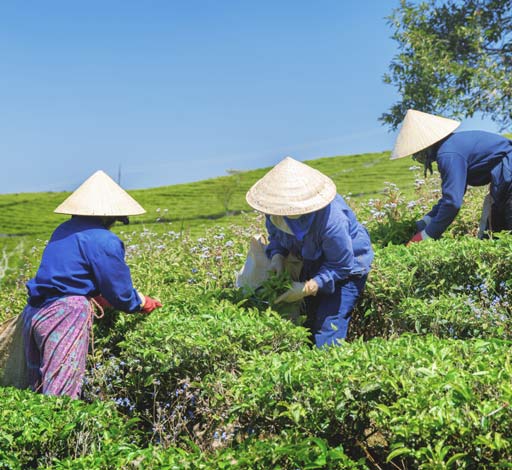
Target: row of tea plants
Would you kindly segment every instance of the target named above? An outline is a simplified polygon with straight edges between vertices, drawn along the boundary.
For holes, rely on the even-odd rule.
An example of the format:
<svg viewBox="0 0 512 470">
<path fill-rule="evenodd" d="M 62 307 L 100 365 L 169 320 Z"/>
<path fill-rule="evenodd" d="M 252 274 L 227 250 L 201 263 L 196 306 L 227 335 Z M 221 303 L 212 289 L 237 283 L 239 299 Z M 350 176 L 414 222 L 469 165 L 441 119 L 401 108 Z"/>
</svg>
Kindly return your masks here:
<svg viewBox="0 0 512 470">
<path fill-rule="evenodd" d="M 96 324 L 83 400 L 71 401 L 64 397 L 47 397 L 9 388 L 0 390 L 0 468 L 109 469 L 125 468 L 172 469 L 376 469 L 509 468 L 512 459 L 511 414 L 510 294 L 512 269 L 508 261 L 512 240 L 510 236 L 480 241 L 474 237 L 481 191 L 471 191 L 464 210 L 442 240 L 406 247 L 402 244 L 414 231 L 414 220 L 419 219 L 436 194 L 420 179 L 415 201 L 405 200 L 397 186 L 389 185 L 383 198 L 353 206 L 371 234 L 376 254 L 364 297 L 353 317 L 349 340 L 339 347 L 319 350 L 311 346 L 308 332 L 260 296 L 242 293 L 234 287 L 235 274 L 244 261 L 249 238 L 263 229 L 261 217 L 249 215 L 243 226 L 209 230 L 199 239 L 169 228 L 167 232 L 136 231 L 122 233 L 135 284 L 142 292 L 160 298 L 165 306 L 148 316 L 109 311 Z M 24 267 L 8 279 L 0 295 L 3 319 L 22 310 L 25 300 L 24 281 L 35 272 L 42 245 L 27 253 Z"/>
</svg>

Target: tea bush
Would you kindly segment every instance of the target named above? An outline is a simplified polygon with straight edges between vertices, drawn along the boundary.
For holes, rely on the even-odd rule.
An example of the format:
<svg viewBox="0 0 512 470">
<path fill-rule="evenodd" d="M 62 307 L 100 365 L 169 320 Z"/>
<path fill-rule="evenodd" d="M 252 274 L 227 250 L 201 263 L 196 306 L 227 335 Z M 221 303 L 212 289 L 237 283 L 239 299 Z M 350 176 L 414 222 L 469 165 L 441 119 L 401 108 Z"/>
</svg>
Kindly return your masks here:
<svg viewBox="0 0 512 470">
<path fill-rule="evenodd" d="M 350 330 L 353 336 L 361 335 L 367 338 L 377 336 L 387 337 L 405 332 L 433 332 L 440 335 L 463 338 L 468 337 L 501 337 L 512 338 L 509 323 L 512 314 L 509 300 L 512 293 L 512 268 L 505 254 L 512 251 L 512 237 L 504 234 L 499 240 L 480 240 L 468 237 L 425 242 L 408 246 L 392 246 L 378 250 L 368 280 L 363 301 Z"/>
<path fill-rule="evenodd" d="M 253 307 L 262 310 L 266 310 L 270 308 L 280 315 L 279 316 L 292 322 L 297 325 L 303 325 L 306 318 L 305 311 L 302 301 L 292 302 L 282 302 L 276 303 L 277 298 L 291 288 L 293 280 L 289 272 L 285 271 L 281 274 L 271 273 L 267 279 L 256 289 L 249 289 L 246 287 L 233 291 L 229 297 L 230 301 L 249 307 Z"/>
<path fill-rule="evenodd" d="M 47 470 L 88 470 L 92 469 L 111 470 L 134 470 L 142 468 L 149 470 L 156 469 L 164 469 L 173 470 L 178 469 L 188 470 L 205 468 L 203 456 L 198 452 L 194 453 L 190 453 L 180 449 L 170 449 L 164 450 L 158 447 L 152 446 L 142 449 L 136 446 L 128 444 L 116 444 L 102 451 L 77 458 L 69 458 L 60 460 L 56 460 L 50 465 L 44 468 Z"/>
<path fill-rule="evenodd" d="M 198 238 L 168 222 L 164 213 L 151 232 L 141 224 L 116 229 L 124 242 L 136 289 L 162 300 L 164 307 L 147 316 L 109 311 L 94 324 L 94 342 L 83 397 L 87 402 L 40 396 L 27 391 L 0 390 L 0 468 L 58 468 L 238 469 L 433 468 L 506 468 L 512 457 L 510 429 L 510 306 L 512 269 L 507 259 L 512 247 L 512 236 L 501 235 L 486 241 L 475 240 L 480 202 L 485 190 L 470 188 L 460 214 L 441 240 L 403 246 L 415 231 L 415 223 L 439 198 L 438 177 L 425 180 L 416 172 L 415 189 L 407 188 L 407 199 L 396 185 L 388 184 L 383 193 L 366 200 L 346 197 L 370 233 L 376 254 L 365 292 L 351 324 L 348 343 L 322 351 L 311 346 L 308 332 L 285 311 L 273 305 L 274 286 L 283 287 L 286 280 L 273 277 L 264 289 L 249 296 L 234 287 L 235 273 L 242 267 L 251 236 L 264 231 L 263 217 L 251 213 L 238 215 L 241 226 L 214 227 Z M 45 242 L 41 240 L 24 252 L 21 269 L 6 271 L 0 293 L 1 319 L 22 311 L 26 299 L 25 282 L 34 274 Z"/>
<path fill-rule="evenodd" d="M 133 420 L 128 420 L 117 412 L 111 404 L 98 401 L 90 404 L 77 400 L 71 400 L 67 397 L 47 397 L 27 391 L 0 387 L 0 468 L 11 469 L 22 469 L 37 468 L 50 463 L 54 459 L 70 456 L 74 458 L 96 452 L 102 452 L 118 441 L 125 441 L 138 444 L 140 436 Z"/>
<path fill-rule="evenodd" d="M 210 468 L 251 470 L 284 469 L 294 470 L 298 468 L 303 469 L 344 469 L 357 470 L 369 469 L 363 459 L 354 460 L 347 456 L 342 446 L 331 446 L 323 439 L 312 437 L 304 437 L 299 433 L 291 434 L 259 439 L 257 438 L 248 439 L 241 445 L 236 447 L 223 449 L 212 459 Z"/>
<path fill-rule="evenodd" d="M 293 470 L 297 469 L 364 470 L 369 469 L 362 460 L 354 461 L 347 456 L 341 446 L 331 447 L 323 440 L 318 438 L 304 438 L 298 435 L 294 438 L 277 436 L 270 439 L 249 439 L 242 445 L 235 448 L 224 448 L 207 455 L 198 451 L 187 452 L 178 448 L 163 449 L 152 446 L 143 450 L 131 448 L 130 446 L 116 446 L 103 452 L 75 459 L 68 459 L 54 462 L 47 470 L 87 470 L 93 468 L 100 468 L 104 470 L 131 469 L 143 468 L 149 470 L 224 470 L 228 469 L 241 470 L 266 470 L 270 469 Z"/>
<path fill-rule="evenodd" d="M 223 300 L 219 301 L 206 295 L 190 298 L 177 295 L 172 304 L 155 312 L 131 331 L 127 332 L 124 340 L 118 343 L 116 355 L 109 358 L 99 356 L 90 378 L 87 393 L 90 398 L 98 397 L 111 398 L 125 411 L 136 415 L 140 414 L 156 441 L 167 444 L 176 442 L 179 437 L 187 436 L 194 425 L 197 438 L 202 434 L 197 426 L 208 426 L 209 410 L 198 411 L 204 404 L 196 403 L 201 386 L 201 380 L 207 375 L 220 370 L 237 371 L 240 361 L 257 351 L 261 354 L 273 354 L 285 351 L 296 351 L 308 343 L 309 332 L 302 328 L 295 328 L 269 309 L 263 312 L 253 309 L 246 309 Z"/>
<path fill-rule="evenodd" d="M 509 405 L 512 395 L 512 376 L 510 343 L 495 341 L 467 341 L 445 340 L 429 336 L 424 337 L 404 336 L 395 340 L 374 339 L 368 342 L 360 341 L 325 350 L 315 349 L 269 356 L 255 356 L 245 363 L 239 375 L 227 373 L 210 383 L 211 395 L 216 397 L 214 407 L 224 409 L 227 419 L 218 422 L 219 428 L 237 428 L 240 440 L 246 434 L 264 435 L 293 433 L 325 439 L 331 446 L 343 445 L 352 459 L 366 458 L 380 466 L 392 461 L 402 468 L 450 468 L 455 462 L 466 468 L 486 468 L 494 462 L 504 463 L 510 456 L 509 429 L 512 423 Z"/>
</svg>

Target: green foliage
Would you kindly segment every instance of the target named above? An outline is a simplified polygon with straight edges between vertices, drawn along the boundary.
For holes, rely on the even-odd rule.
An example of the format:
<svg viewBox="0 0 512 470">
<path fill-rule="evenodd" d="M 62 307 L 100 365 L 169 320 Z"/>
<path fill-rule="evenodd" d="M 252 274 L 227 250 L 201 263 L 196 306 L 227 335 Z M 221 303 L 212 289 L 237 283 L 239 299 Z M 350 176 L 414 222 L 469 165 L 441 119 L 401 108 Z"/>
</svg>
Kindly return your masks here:
<svg viewBox="0 0 512 470">
<path fill-rule="evenodd" d="M 296 434 L 277 436 L 270 439 L 249 439 L 236 449 L 230 448 L 222 449 L 217 455 L 210 468 L 221 469 L 257 470 L 280 469 L 285 470 L 306 469 L 331 469 L 358 470 L 369 469 L 362 460 L 356 461 L 347 456 L 342 446 L 331 446 L 323 439 L 315 437 L 306 438 L 298 433 Z"/>
<path fill-rule="evenodd" d="M 281 317 L 291 321 L 298 325 L 303 325 L 305 318 L 303 306 L 303 301 L 289 303 L 285 302 L 275 303 L 276 299 L 292 287 L 292 279 L 290 274 L 285 271 L 279 274 L 273 272 L 263 283 L 260 287 L 252 292 L 249 292 L 245 289 L 237 292 L 233 299 L 245 299 L 243 302 L 246 307 L 254 307 L 260 310 L 265 310 L 271 308 L 278 313 Z"/>
<path fill-rule="evenodd" d="M 141 450 L 128 445 L 114 446 L 103 452 L 75 459 L 68 459 L 56 462 L 47 470 L 87 470 L 100 468 L 104 470 L 131 469 L 143 468 L 149 470 L 266 470 L 270 469 L 293 470 L 297 469 L 364 470 L 368 468 L 363 462 L 354 461 L 346 455 L 341 446 L 331 448 L 324 440 L 317 438 L 304 438 L 300 436 L 293 438 L 283 436 L 270 439 L 249 439 L 239 448 L 224 448 L 208 456 L 197 451 L 186 452 L 179 448 L 162 449 L 154 446 Z"/>
<path fill-rule="evenodd" d="M 512 315 L 512 305 L 508 302 L 512 294 L 512 269 L 505 254 L 512 250 L 512 236 L 503 236 L 499 239 L 482 241 L 474 238 L 450 239 L 414 244 L 409 247 L 393 246 L 378 251 L 367 284 L 362 304 L 351 327 L 351 335 L 370 338 L 376 336 L 390 337 L 407 331 L 423 333 L 430 332 L 443 336 L 463 338 L 474 337 L 498 337 L 512 339 L 512 331 L 509 326 Z"/>
<path fill-rule="evenodd" d="M 438 201 L 441 196 L 441 181 L 437 170 L 433 175 L 426 178 L 419 172 L 422 168 L 411 165 L 410 170 L 414 179 L 414 187 L 413 198 L 394 183 L 386 183 L 382 195 L 378 198 L 373 198 L 363 202 L 351 202 L 359 220 L 368 228 L 373 246 L 384 246 L 402 244 L 407 243 L 417 230 L 415 222 L 421 219 Z M 455 220 L 443 235 L 443 238 L 458 238 L 464 235 L 476 236 L 478 232 L 478 225 L 482 203 L 487 188 L 482 188 L 469 187 L 465 196 L 464 203 Z"/>
<path fill-rule="evenodd" d="M 83 397 L 87 402 L 40 396 L 27 391 L 0 390 L 0 468 L 117 469 L 217 469 L 466 468 L 505 468 L 512 457 L 510 430 L 510 331 L 512 274 L 507 255 L 512 249 L 512 237 L 501 234 L 489 241 L 475 240 L 483 189 L 470 188 L 458 217 L 441 240 L 403 246 L 415 230 L 415 224 L 439 198 L 439 177 L 424 179 L 408 161 L 387 162 L 387 153 L 316 160 L 313 165 L 333 177 L 371 236 L 376 254 L 364 296 L 351 324 L 349 340 L 338 347 L 320 350 L 310 347 L 309 332 L 296 323 L 273 301 L 291 282 L 284 276 L 272 276 L 261 289 L 249 295 L 235 288 L 235 274 L 243 265 L 251 236 L 265 231 L 262 217 L 252 213 L 218 218 L 224 209 L 211 203 L 217 180 L 134 193 L 150 211 L 138 224 L 116 228 L 125 245 L 135 287 L 144 293 L 161 299 L 164 307 L 148 315 L 108 311 L 94 325 L 94 342 Z M 20 312 L 26 301 L 25 283 L 35 272 L 51 223 L 41 225 L 41 240 L 26 244 L 6 273 L 0 291 L 1 319 Z M 240 173 L 240 191 L 235 192 L 229 209 L 244 210 L 243 193 L 263 171 Z M 45 217 L 44 210 L 34 211 L 34 232 L 38 217 Z M 199 228 L 203 224 L 216 224 L 212 229 Z M 172 201 L 174 214 L 164 208 Z"/>
<path fill-rule="evenodd" d="M 0 468 L 11 469 L 27 469 L 49 464 L 54 459 L 66 457 L 78 457 L 94 452 L 101 452 L 117 441 L 122 440 L 138 443 L 138 434 L 133 421 L 128 421 L 109 404 L 100 402 L 88 404 L 78 400 L 71 400 L 67 397 L 48 397 L 30 392 L 7 388 L 0 388 Z"/>
<path fill-rule="evenodd" d="M 216 378 L 226 392 L 216 397 L 215 407 L 225 409 L 226 418 L 218 426 L 238 426 L 239 434 L 297 434 L 324 439 L 333 447 L 341 444 L 355 460 L 369 456 L 380 465 L 393 460 L 400 468 L 451 468 L 456 460 L 464 468 L 490 468 L 494 462 L 504 463 L 510 455 L 510 442 L 507 437 L 512 418 L 508 408 L 512 396 L 510 356 L 510 344 L 497 341 L 457 341 L 426 337 L 404 336 L 396 340 L 375 339 L 366 343 L 361 341 L 325 350 L 307 350 L 270 356 L 255 356 L 245 363 L 238 376 L 227 373 Z M 219 389 L 220 384 L 213 382 L 211 387 Z"/>
<path fill-rule="evenodd" d="M 116 470 L 120 469 L 127 470 L 135 470 L 143 468 L 145 470 L 204 470 L 215 467 L 209 466 L 206 458 L 198 452 L 192 453 L 187 452 L 181 449 L 172 449 L 162 450 L 162 448 L 155 446 L 150 446 L 144 449 L 128 444 L 118 444 L 110 447 L 104 451 L 92 454 L 75 459 L 69 459 L 57 460 L 51 465 L 44 470 Z"/>
<path fill-rule="evenodd" d="M 285 271 L 279 274 L 276 273 L 272 273 L 267 280 L 263 283 L 261 287 L 257 289 L 254 295 L 257 301 L 265 302 L 269 305 L 274 305 L 277 298 L 292 287 L 292 280 L 290 274 Z"/>
<path fill-rule="evenodd" d="M 248 225 L 247 213 L 252 214 L 252 210 L 245 201 L 245 194 L 250 187 L 270 169 L 265 168 L 197 182 L 142 190 L 128 191 L 148 211 L 144 215 L 132 217 L 129 229 L 139 232 L 146 230 L 156 233 L 166 233 L 170 231 L 201 236 L 207 228 L 225 226 L 233 224 Z M 364 199 L 381 193 L 385 181 L 393 181 L 406 191 L 413 188 L 408 169 L 410 163 L 404 159 L 389 164 L 389 152 L 323 158 L 305 162 L 333 179 L 341 194 L 348 195 L 355 199 Z M 39 246 L 48 239 L 56 226 L 66 220 L 67 216 L 52 212 L 70 193 L 61 193 L 32 193 L 0 195 L 0 251 L 4 246 L 11 250 L 22 240 L 28 249 L 33 246 Z M 227 207 L 216 195 L 224 194 L 228 188 L 230 193 Z M 126 231 L 126 227 L 117 226 L 113 229 L 118 233 Z M 20 259 L 14 259 L 11 266 L 18 266 Z"/>
<path fill-rule="evenodd" d="M 124 340 L 116 343 L 116 354 L 109 357 L 110 349 L 104 349 L 97 355 L 86 392 L 90 399 L 101 397 L 113 399 L 120 408 L 131 416 L 139 416 L 151 440 L 166 445 L 174 444 L 188 435 L 194 428 L 196 444 L 208 447 L 212 435 L 201 436 L 208 432 L 217 411 L 209 409 L 208 402 L 200 401 L 201 383 L 205 376 L 226 370 L 236 371 L 241 361 L 256 351 L 260 354 L 274 354 L 284 351 L 296 351 L 308 342 L 308 332 L 300 328 L 294 328 L 271 310 L 261 312 L 255 309 L 245 309 L 225 300 L 220 301 L 196 291 L 196 295 L 175 296 L 171 304 L 153 313 L 147 320 L 138 323 L 136 328 L 126 333 Z M 108 339 L 102 341 L 104 348 L 109 346 Z"/>
<path fill-rule="evenodd" d="M 228 170 L 227 173 L 232 177 L 224 178 L 222 179 L 223 183 L 218 186 L 216 195 L 218 200 L 221 202 L 222 206 L 225 211 L 226 216 L 232 215 L 230 210 L 230 206 L 234 196 L 237 191 L 240 184 L 240 176 L 242 172 L 235 170 Z"/>
<path fill-rule="evenodd" d="M 511 107 L 512 103 L 512 62 L 510 58 L 512 50 L 512 24 L 510 20 L 511 0 L 466 0 L 461 2 L 454 0 L 427 0 L 419 2 L 401 0 L 399 6 L 388 20 L 394 31 L 392 37 L 397 43 L 400 52 L 389 65 L 389 73 L 384 76 L 384 82 L 396 86 L 402 98 L 379 118 L 394 129 L 401 123 L 408 108 L 450 116 L 471 117 L 476 113 L 487 115 L 500 124 L 502 129 L 508 128 L 512 123 Z"/>
</svg>

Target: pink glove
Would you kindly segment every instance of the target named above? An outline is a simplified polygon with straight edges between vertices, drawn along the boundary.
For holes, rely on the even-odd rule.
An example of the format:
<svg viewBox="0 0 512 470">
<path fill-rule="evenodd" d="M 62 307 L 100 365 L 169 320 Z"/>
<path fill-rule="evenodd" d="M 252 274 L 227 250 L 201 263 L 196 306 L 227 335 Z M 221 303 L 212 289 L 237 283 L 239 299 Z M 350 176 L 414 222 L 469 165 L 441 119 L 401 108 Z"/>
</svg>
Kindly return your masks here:
<svg viewBox="0 0 512 470">
<path fill-rule="evenodd" d="M 162 307 L 162 304 L 157 300 L 151 298 L 147 296 L 144 296 L 144 302 L 141 309 L 141 312 L 146 313 L 150 313 L 157 308 L 158 308 Z"/>
<path fill-rule="evenodd" d="M 406 245 L 407 246 L 408 246 L 412 243 L 420 242 L 430 238 L 426 233 L 425 230 L 422 230 L 414 235 L 409 241 Z"/>
</svg>

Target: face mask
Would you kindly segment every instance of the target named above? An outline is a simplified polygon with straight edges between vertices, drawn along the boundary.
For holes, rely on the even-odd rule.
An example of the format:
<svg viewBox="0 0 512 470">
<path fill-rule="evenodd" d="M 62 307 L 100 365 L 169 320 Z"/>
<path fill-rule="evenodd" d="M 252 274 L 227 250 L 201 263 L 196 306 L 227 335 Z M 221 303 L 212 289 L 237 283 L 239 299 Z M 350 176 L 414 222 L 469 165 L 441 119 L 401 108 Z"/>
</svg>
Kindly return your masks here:
<svg viewBox="0 0 512 470">
<path fill-rule="evenodd" d="M 270 218 L 272 224 L 280 230 L 291 235 L 293 235 L 293 231 L 289 228 L 283 216 L 279 216 L 271 215 Z"/>
</svg>

